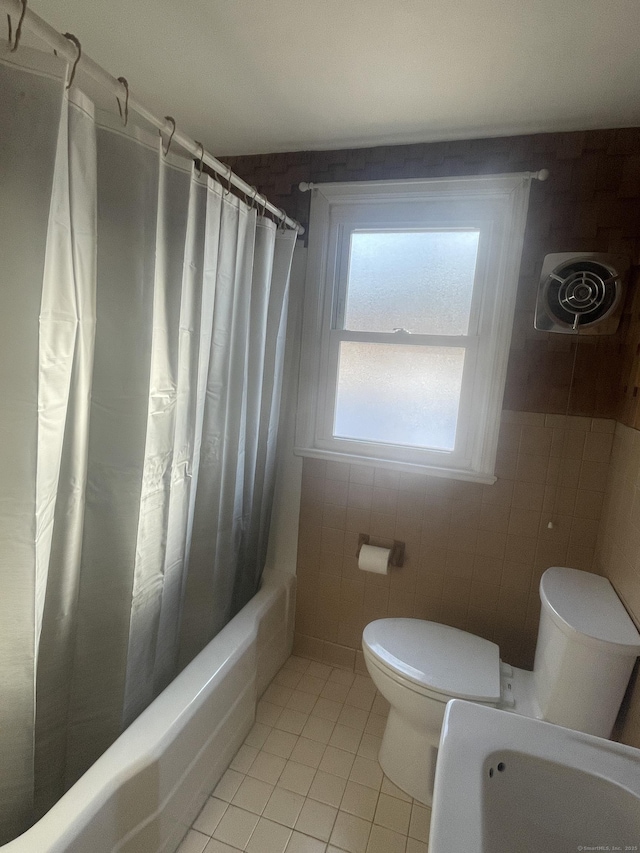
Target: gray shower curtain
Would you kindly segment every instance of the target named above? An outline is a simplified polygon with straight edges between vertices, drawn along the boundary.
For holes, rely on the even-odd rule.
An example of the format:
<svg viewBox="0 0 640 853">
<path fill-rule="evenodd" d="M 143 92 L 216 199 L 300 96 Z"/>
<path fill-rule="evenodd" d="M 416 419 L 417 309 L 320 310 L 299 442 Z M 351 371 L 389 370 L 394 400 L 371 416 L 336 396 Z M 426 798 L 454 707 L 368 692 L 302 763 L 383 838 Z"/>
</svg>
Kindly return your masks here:
<svg viewBox="0 0 640 853">
<path fill-rule="evenodd" d="M 289 273 L 296 233 L 279 229 L 206 176 L 199 176 L 191 160 L 172 149 L 165 157 L 158 135 L 130 120 L 126 128 L 116 113 L 100 114 L 83 91 L 65 89 L 66 65 L 54 57 L 22 48 L 17 54 L 0 53 L 0 398 L 0 670 L 3 686 L 0 716 L 0 843 L 16 835 L 54 802 L 256 591 L 264 562 L 272 502 L 282 355 Z"/>
</svg>

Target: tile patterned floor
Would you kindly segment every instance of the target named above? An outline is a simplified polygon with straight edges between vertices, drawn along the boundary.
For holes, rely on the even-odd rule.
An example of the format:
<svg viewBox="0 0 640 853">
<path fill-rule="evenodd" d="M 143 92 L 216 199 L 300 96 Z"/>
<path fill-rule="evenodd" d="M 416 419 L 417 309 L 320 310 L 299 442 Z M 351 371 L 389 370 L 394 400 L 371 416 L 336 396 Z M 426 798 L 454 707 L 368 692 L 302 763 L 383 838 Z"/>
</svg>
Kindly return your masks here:
<svg viewBox="0 0 640 853">
<path fill-rule="evenodd" d="M 389 707 L 368 677 L 297 657 L 290 657 L 258 703 L 256 723 L 179 847 L 179 853 L 344 853 L 426 853 L 431 811 L 402 792 L 382 773 L 377 757 Z"/>
</svg>

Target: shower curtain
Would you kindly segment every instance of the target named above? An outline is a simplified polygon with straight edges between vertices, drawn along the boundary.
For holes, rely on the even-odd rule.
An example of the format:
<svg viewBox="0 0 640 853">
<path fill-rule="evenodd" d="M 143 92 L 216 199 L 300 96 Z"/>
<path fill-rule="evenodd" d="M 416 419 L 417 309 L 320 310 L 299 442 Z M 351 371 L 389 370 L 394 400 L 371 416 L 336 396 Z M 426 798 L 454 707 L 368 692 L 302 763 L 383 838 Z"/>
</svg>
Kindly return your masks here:
<svg viewBox="0 0 640 853">
<path fill-rule="evenodd" d="M 22 48 L 16 54 L 0 53 L 0 572 L 0 671 L 3 685 L 0 718 L 0 843 L 20 833 L 62 794 L 257 590 L 265 558 L 271 508 L 289 272 L 296 234 L 277 227 L 194 167 L 193 162 L 145 127 L 98 110 L 86 94 L 74 87 L 66 91 L 67 66 L 58 58 Z"/>
</svg>

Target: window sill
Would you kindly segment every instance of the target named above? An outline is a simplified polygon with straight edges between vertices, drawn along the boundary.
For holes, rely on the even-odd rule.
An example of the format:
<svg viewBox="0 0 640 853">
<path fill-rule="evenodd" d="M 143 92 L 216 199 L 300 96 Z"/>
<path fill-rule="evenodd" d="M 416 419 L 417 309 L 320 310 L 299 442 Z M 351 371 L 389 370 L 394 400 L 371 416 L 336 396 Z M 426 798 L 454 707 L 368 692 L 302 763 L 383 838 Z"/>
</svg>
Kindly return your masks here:
<svg viewBox="0 0 640 853">
<path fill-rule="evenodd" d="M 407 473 L 416 473 L 436 477 L 486 484 L 494 484 L 497 480 L 496 475 L 464 469 L 447 468 L 385 459 L 368 457 L 312 448 L 294 447 L 294 453 L 298 456 L 321 459 L 350 464 L 389 469 Z"/>
</svg>

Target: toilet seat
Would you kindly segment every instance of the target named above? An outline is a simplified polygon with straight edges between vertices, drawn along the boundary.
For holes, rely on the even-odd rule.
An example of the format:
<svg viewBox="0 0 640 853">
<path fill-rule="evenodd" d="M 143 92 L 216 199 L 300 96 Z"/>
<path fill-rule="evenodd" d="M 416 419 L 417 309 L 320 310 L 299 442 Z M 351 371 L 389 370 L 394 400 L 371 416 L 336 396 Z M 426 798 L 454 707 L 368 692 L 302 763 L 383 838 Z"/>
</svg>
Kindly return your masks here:
<svg viewBox="0 0 640 853">
<path fill-rule="evenodd" d="M 419 619 L 395 618 L 377 620 L 367 625 L 363 634 L 363 647 L 371 656 L 375 664 L 394 680 L 414 691 L 444 702 L 451 698 L 461 698 L 484 703 L 497 703 L 500 699 L 500 663 L 498 646 L 489 641 L 452 627 Z"/>
</svg>

